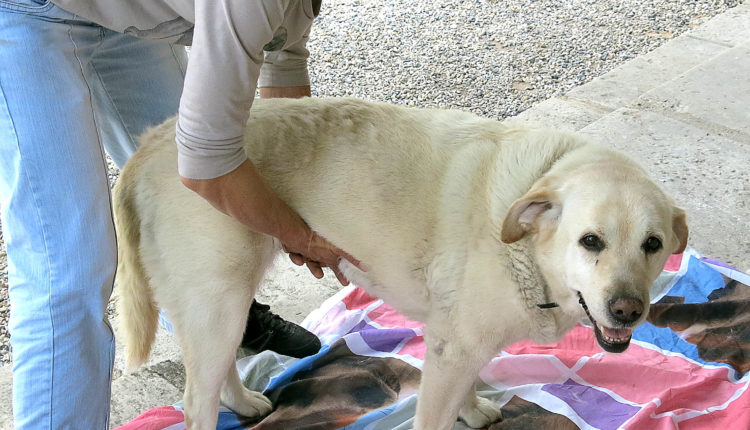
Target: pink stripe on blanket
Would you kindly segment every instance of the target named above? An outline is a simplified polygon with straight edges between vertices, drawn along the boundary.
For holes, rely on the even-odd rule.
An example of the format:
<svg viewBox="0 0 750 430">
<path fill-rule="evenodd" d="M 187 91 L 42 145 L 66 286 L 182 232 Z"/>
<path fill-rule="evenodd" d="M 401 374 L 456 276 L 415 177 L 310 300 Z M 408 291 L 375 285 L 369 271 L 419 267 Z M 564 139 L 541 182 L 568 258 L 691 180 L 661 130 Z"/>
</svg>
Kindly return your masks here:
<svg viewBox="0 0 750 430">
<path fill-rule="evenodd" d="M 750 425 L 750 390 L 746 389 L 741 395 L 724 409 L 714 410 L 709 414 L 696 417 L 682 422 L 680 425 L 680 430 L 697 430 L 717 428 L 717 423 L 721 423 L 721 430 L 747 430 Z"/>
<path fill-rule="evenodd" d="M 681 430 L 704 430 L 721 428 L 721 430 L 747 430 L 750 422 L 750 391 L 745 390 L 735 399 L 727 405 L 718 405 L 706 410 L 697 410 L 681 408 L 671 411 L 666 411 L 656 402 L 652 402 L 644 406 L 632 420 L 624 426 L 625 429 L 634 430 L 648 429 L 661 430 L 673 430 L 677 428 Z M 697 387 L 693 396 L 711 397 L 712 393 Z"/>
<path fill-rule="evenodd" d="M 564 336 L 560 341 L 553 343 L 542 345 L 529 341 L 518 342 L 506 348 L 505 351 L 511 354 L 517 355 L 530 354 L 539 354 L 554 355 L 564 364 L 568 367 L 572 367 L 583 357 L 588 357 L 603 353 L 601 347 L 599 346 L 591 329 L 580 325 L 578 325 Z"/>
<path fill-rule="evenodd" d="M 569 378 L 569 373 L 556 357 L 549 355 L 515 355 L 505 354 L 495 358 L 480 372 L 480 378 L 491 385 L 496 381 L 508 386 L 517 386 L 553 383 L 560 383 Z"/>
<path fill-rule="evenodd" d="M 672 272 L 676 272 L 680 270 L 682 262 L 683 256 L 685 254 L 672 254 L 668 259 L 664 267 L 664 271 Z"/>
<path fill-rule="evenodd" d="M 425 356 L 426 348 L 424 341 L 423 336 L 416 336 L 410 340 L 400 349 L 399 353 L 402 357 L 407 355 L 418 359 L 423 361 Z"/>
<path fill-rule="evenodd" d="M 680 356 L 663 354 L 658 351 L 635 344 L 631 344 L 627 351 L 621 354 L 603 354 L 589 359 L 577 373 L 589 383 L 614 391 L 627 400 L 637 403 L 647 403 L 656 398 L 660 399 L 661 406 L 655 410 L 656 414 L 683 408 L 699 410 L 726 403 L 742 386 L 728 381 L 730 368 L 722 367 L 704 367 Z M 710 392 L 712 396 L 704 396 L 700 392 Z M 604 367 L 608 372 L 600 372 Z"/>
<path fill-rule="evenodd" d="M 385 328 L 414 328 L 421 329 L 424 325 L 424 324 L 408 319 L 386 304 L 382 304 L 368 313 L 368 319 L 379 324 L 381 326 Z"/>
<path fill-rule="evenodd" d="M 380 299 L 371 295 L 361 288 L 355 288 L 351 293 L 344 297 L 343 302 L 347 309 L 352 310 L 359 310 L 364 309 L 373 304 L 373 302 L 377 301 Z"/>
<path fill-rule="evenodd" d="M 131 421 L 115 429 L 116 430 L 162 430 L 177 424 L 183 423 L 185 419 L 182 411 L 176 409 L 172 406 L 166 406 L 148 410 Z"/>
</svg>

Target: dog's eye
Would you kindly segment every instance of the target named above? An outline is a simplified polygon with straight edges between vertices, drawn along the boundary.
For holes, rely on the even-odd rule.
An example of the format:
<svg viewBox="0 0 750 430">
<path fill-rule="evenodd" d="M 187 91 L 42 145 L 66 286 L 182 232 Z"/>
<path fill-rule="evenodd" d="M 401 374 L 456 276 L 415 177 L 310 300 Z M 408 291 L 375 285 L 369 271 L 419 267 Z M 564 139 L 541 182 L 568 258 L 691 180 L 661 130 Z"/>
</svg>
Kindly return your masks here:
<svg viewBox="0 0 750 430">
<path fill-rule="evenodd" d="M 643 250 L 648 254 L 657 252 L 662 248 L 662 244 L 661 240 L 651 235 L 642 245 Z"/>
<path fill-rule="evenodd" d="M 580 239 L 579 242 L 584 248 L 590 251 L 598 252 L 604 249 L 605 245 L 603 241 L 597 236 L 593 234 L 587 234 Z"/>
</svg>

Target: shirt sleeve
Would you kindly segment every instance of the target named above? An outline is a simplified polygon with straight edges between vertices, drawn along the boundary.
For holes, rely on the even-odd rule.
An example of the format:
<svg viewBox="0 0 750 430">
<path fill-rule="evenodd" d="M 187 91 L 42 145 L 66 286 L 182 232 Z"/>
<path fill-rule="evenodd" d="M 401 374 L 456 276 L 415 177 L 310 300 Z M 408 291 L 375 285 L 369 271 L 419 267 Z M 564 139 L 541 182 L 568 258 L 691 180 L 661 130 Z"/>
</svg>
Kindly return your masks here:
<svg viewBox="0 0 750 430">
<path fill-rule="evenodd" d="M 312 19 L 297 5 L 308 1 L 256 0 L 195 0 L 195 26 L 176 128 L 176 141 L 178 152 L 178 169 L 181 176 L 194 179 L 209 179 L 223 175 L 237 168 L 246 158 L 243 146 L 243 136 L 264 59 L 263 47 L 269 43 L 282 25 L 292 24 L 295 28 L 290 28 L 293 37 L 283 47 L 281 52 L 289 51 L 291 57 L 306 55 L 302 36 L 308 34 Z M 284 59 L 280 70 L 270 73 L 273 75 L 299 67 L 298 58 L 290 62 Z"/>
<path fill-rule="evenodd" d="M 309 75 L 307 67 L 309 54 L 306 45 L 309 35 L 309 29 L 298 42 L 287 48 L 281 50 L 271 51 L 266 51 L 264 57 L 264 63 L 260 70 L 259 87 L 279 87 L 306 86 L 310 85 Z"/>
</svg>

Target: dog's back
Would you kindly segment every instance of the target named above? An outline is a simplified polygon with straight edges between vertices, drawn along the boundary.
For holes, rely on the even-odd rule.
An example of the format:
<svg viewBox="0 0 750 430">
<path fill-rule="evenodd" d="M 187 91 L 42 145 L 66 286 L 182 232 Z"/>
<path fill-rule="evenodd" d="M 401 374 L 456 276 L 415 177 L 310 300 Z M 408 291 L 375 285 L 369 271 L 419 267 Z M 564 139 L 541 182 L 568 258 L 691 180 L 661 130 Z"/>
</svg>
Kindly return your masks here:
<svg viewBox="0 0 750 430">
<path fill-rule="evenodd" d="M 252 108 L 245 138 L 245 150 L 271 187 L 317 231 L 333 243 L 370 265 L 374 270 L 365 275 L 351 269 L 347 275 L 387 301 L 416 305 L 403 305 L 400 310 L 414 318 L 421 318 L 430 293 L 425 289 L 430 265 L 436 257 L 436 249 L 447 245 L 436 241 L 467 240 L 471 226 L 464 220 L 479 212 L 491 212 L 499 222 L 514 199 L 523 193 L 554 161 L 567 151 L 583 144 L 581 140 L 541 131 L 530 131 L 524 127 L 508 127 L 499 122 L 461 111 L 420 109 L 349 99 L 257 100 Z M 151 195 L 180 195 L 181 205 L 170 207 L 156 200 L 142 205 L 151 219 L 160 210 L 177 212 L 165 218 L 177 218 L 186 210 L 208 205 L 180 185 L 176 167 L 176 148 L 174 144 L 174 123 L 173 119 L 149 131 L 143 138 L 143 145 L 123 171 L 122 186 L 138 187 L 139 200 Z M 400 290 L 378 289 L 379 285 L 401 285 Z M 497 174 L 510 179 L 501 183 L 491 181 Z M 487 193 L 494 193 L 492 201 L 487 199 Z M 136 279 L 125 273 L 124 279 Z"/>
<path fill-rule="evenodd" d="M 467 219 L 487 220 L 494 215 L 499 223 L 512 202 L 529 188 L 554 161 L 570 150 L 584 144 L 583 140 L 561 133 L 510 126 L 466 112 L 452 110 L 422 109 L 350 99 L 312 99 L 301 100 L 259 100 L 252 109 L 246 135 L 246 152 L 270 184 L 313 228 L 335 244 L 368 263 L 374 269 L 365 275 L 353 270 L 346 272 L 353 280 L 387 301 L 401 304 L 400 310 L 413 318 L 421 318 L 431 294 L 426 289 L 428 272 L 438 249 L 444 249 L 447 244 L 435 241 L 463 241 L 476 232 L 463 230 L 476 228 Z M 509 179 L 498 184 L 492 178 L 498 175 Z M 400 285 L 398 291 L 380 285 Z M 495 194 L 490 202 L 488 193 Z"/>
</svg>

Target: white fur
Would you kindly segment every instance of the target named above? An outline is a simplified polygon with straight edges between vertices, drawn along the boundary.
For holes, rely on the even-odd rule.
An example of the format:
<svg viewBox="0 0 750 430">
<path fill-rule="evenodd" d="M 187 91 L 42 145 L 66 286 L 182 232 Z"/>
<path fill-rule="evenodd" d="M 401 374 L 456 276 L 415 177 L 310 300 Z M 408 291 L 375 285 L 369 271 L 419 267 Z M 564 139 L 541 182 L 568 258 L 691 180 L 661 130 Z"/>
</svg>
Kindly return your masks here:
<svg viewBox="0 0 750 430">
<path fill-rule="evenodd" d="M 350 99 L 257 100 L 250 114 L 245 149 L 273 189 L 324 237 L 362 261 L 369 268 L 366 274 L 345 261 L 340 267 L 349 279 L 425 325 L 427 349 L 414 428 L 431 430 L 452 428 L 457 416 L 474 428 L 500 419 L 500 407 L 473 394 L 473 383 L 480 369 L 502 348 L 523 338 L 544 342 L 556 340 L 585 317 L 575 291 L 581 291 L 597 321 L 607 321 L 608 298 L 622 289 L 648 301 L 648 290 L 670 253 L 685 247 L 684 215 L 632 161 L 608 149 L 592 145 L 571 134 L 509 126 L 459 111 L 419 110 Z M 157 306 L 165 308 L 183 348 L 187 375 L 184 405 L 189 429 L 215 429 L 219 401 L 246 416 L 260 416 L 272 410 L 267 399 L 242 387 L 233 364 L 252 297 L 278 246 L 272 238 L 253 232 L 215 209 L 182 185 L 177 175 L 173 119 L 145 134 L 142 147 L 125 167 L 116 188 L 115 205 L 120 248 L 118 291 L 129 364 L 136 367 L 148 357 L 156 324 Z M 606 237 L 609 247 L 594 257 L 579 245 L 580 234 L 593 229 Z M 640 245 L 650 233 L 664 240 L 664 250 L 647 256 Z M 535 305 L 556 301 L 561 307 L 543 310 Z"/>
</svg>

